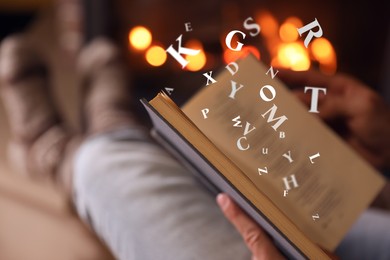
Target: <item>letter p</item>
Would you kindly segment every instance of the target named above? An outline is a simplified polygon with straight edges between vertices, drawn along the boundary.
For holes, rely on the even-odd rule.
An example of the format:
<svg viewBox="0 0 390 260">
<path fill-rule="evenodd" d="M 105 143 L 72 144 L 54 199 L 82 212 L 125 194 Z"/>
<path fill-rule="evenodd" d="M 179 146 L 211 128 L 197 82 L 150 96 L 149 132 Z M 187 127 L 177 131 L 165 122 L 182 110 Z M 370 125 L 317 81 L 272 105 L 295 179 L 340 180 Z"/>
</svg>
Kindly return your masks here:
<svg viewBox="0 0 390 260">
<path fill-rule="evenodd" d="M 205 120 L 207 117 L 208 119 L 207 114 L 209 113 L 209 109 L 207 108 L 205 108 L 201 110 L 202 114 Z"/>
</svg>

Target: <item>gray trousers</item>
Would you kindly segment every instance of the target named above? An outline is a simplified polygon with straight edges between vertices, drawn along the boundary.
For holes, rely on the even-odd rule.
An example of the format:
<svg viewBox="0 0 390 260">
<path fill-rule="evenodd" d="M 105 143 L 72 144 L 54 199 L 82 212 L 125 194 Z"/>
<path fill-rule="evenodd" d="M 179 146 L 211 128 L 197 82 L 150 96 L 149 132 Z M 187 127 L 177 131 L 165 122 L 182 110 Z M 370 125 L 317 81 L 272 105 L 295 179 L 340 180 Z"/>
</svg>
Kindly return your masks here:
<svg viewBox="0 0 390 260">
<path fill-rule="evenodd" d="M 251 259 L 251 255 L 238 233 L 224 217 L 211 195 L 174 159 L 164 150 L 152 142 L 142 129 L 124 129 L 92 138 L 86 141 L 79 150 L 76 156 L 74 182 L 74 202 L 81 218 L 87 222 L 112 251 L 115 257 L 119 259 L 153 260 L 166 259 L 185 260 L 196 259 L 229 260 Z M 390 213 L 370 210 L 363 214 L 339 247 L 336 252 L 342 259 L 390 259 Z"/>
</svg>

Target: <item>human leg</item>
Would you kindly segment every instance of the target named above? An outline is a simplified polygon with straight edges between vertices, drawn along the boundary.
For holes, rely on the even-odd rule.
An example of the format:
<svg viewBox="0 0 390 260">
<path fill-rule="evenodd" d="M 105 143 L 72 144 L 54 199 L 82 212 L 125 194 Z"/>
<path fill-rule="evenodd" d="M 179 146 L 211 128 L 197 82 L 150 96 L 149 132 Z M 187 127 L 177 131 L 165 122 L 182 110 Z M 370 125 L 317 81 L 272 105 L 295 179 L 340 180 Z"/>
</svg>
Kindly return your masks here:
<svg viewBox="0 0 390 260">
<path fill-rule="evenodd" d="M 49 69 L 41 53 L 38 52 L 34 42 L 22 34 L 7 38 L 2 42 L 0 50 L 0 92 L 6 112 L 11 132 L 11 140 L 9 146 L 9 155 L 13 166 L 16 166 L 19 172 L 37 178 L 52 178 L 63 187 L 70 187 L 64 183 L 69 183 L 69 174 L 56 174 L 59 172 L 65 170 L 64 163 L 75 148 L 71 133 L 62 122 L 61 118 L 58 114 L 50 96 L 50 76 Z"/>
<path fill-rule="evenodd" d="M 147 134 L 133 121 L 129 121 L 116 131 L 99 131 L 99 135 L 94 134 L 81 146 L 75 158 L 74 187 L 74 200 L 79 213 L 109 246 L 119 259 L 249 259 L 250 255 L 245 245 L 235 230 L 225 219 L 216 204 L 213 197 L 208 194 L 180 164 L 148 138 Z M 111 75 L 107 73 L 103 81 L 112 83 L 94 88 L 94 83 L 89 86 L 92 96 L 102 96 L 95 91 L 116 87 L 110 79 Z M 86 117 L 92 122 L 99 121 L 99 113 L 88 113 L 98 110 L 99 102 L 86 101 L 90 105 Z M 125 111 L 118 113 L 119 106 L 105 106 L 105 114 L 126 115 Z M 117 79 L 125 75 L 115 73 L 116 82 L 125 82 Z M 114 65 L 114 61 L 100 63 Z M 107 99 L 105 103 L 114 104 Z M 103 65 L 99 71 L 104 71 Z"/>
<path fill-rule="evenodd" d="M 93 227 L 120 259 L 249 259 L 249 254 L 243 242 L 232 227 L 225 219 L 216 205 L 214 199 L 172 158 L 164 151 L 151 142 L 138 130 L 129 130 L 121 132 L 113 133 L 97 137 L 86 142 L 80 149 L 76 158 L 74 182 L 77 208 L 81 215 L 90 222 Z"/>
</svg>

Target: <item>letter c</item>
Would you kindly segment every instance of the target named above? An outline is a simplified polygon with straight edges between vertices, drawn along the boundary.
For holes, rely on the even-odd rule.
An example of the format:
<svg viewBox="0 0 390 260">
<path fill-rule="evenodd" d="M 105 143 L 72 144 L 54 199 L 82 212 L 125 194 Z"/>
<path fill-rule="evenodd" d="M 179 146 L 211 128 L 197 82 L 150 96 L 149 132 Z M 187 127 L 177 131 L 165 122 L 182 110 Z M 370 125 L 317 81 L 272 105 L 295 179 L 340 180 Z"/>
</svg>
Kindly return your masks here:
<svg viewBox="0 0 390 260">
<path fill-rule="evenodd" d="M 237 146 L 239 150 L 244 151 L 249 149 L 250 147 L 249 143 L 245 148 L 244 148 L 241 143 L 241 140 L 244 139 L 246 140 L 248 138 L 244 136 L 240 138 L 237 140 Z"/>
</svg>

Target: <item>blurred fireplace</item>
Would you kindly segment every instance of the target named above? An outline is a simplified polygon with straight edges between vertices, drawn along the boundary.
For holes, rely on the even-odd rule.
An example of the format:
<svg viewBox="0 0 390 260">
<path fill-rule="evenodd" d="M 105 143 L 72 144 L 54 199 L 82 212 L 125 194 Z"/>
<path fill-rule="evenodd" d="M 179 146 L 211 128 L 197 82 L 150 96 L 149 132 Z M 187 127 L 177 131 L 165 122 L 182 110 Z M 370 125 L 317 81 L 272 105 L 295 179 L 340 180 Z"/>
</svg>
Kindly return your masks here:
<svg viewBox="0 0 390 260">
<path fill-rule="evenodd" d="M 150 67 L 142 54 L 134 51 L 128 46 L 128 34 L 130 29 L 138 25 L 142 25 L 150 29 L 154 39 L 162 46 L 168 46 L 174 43 L 179 34 L 185 33 L 184 22 L 191 22 L 194 29 L 190 38 L 198 40 L 202 43 L 205 51 L 218 55 L 223 55 L 223 47 L 220 43 L 221 36 L 229 30 L 242 28 L 242 22 L 249 16 L 255 17 L 261 12 L 269 12 L 280 25 L 292 16 L 299 18 L 304 25 L 317 18 L 323 29 L 325 38 L 330 42 L 337 60 L 337 71 L 349 73 L 357 77 L 376 89 L 387 89 L 389 67 L 385 54 L 389 44 L 388 34 L 389 30 L 388 9 L 385 1 L 338 1 L 334 0 L 316 2 L 305 0 L 290 2 L 277 0 L 273 1 L 183 1 L 177 2 L 172 0 L 158 1 L 154 0 L 142 1 L 119 0 L 115 1 L 101 0 L 83 0 L 87 22 L 85 26 L 86 34 L 89 39 L 97 34 L 112 34 L 128 52 L 131 66 L 136 75 L 155 75 L 162 78 L 177 77 L 177 71 L 171 71 L 171 67 L 167 65 L 156 69 Z M 261 37 L 259 47 L 261 59 L 267 63 L 271 63 L 276 54 L 272 54 L 267 46 L 266 39 Z M 313 54 L 309 53 L 311 64 L 316 64 Z M 251 40 L 245 44 L 254 44 Z"/>
</svg>

